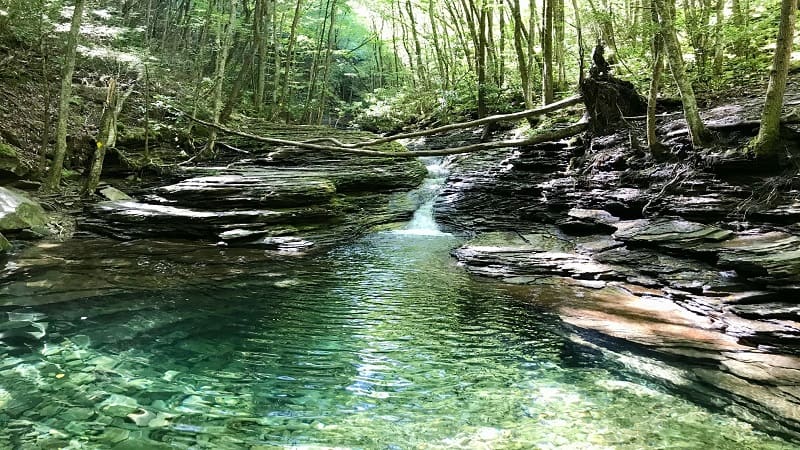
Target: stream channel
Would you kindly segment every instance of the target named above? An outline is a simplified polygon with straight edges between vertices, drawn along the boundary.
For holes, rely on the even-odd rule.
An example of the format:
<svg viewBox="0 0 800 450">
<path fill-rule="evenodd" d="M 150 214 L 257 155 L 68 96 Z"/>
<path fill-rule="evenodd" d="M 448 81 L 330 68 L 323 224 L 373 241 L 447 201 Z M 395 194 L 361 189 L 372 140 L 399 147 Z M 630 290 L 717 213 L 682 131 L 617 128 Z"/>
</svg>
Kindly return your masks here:
<svg viewBox="0 0 800 450">
<path fill-rule="evenodd" d="M 166 284 L 156 289 L 109 289 L 107 293 L 45 303 L 18 291 L 18 304 L 2 307 L 0 359 L 0 448 L 355 448 L 378 449 L 431 448 L 570 448 L 575 449 L 640 448 L 745 449 L 794 448 L 784 440 L 758 432 L 741 420 L 712 412 L 631 374 L 569 340 L 567 330 L 538 294 L 535 301 L 522 290 L 469 277 L 448 254 L 464 240 L 438 230 L 431 217 L 432 201 L 446 174 L 431 160 L 431 175 L 422 189 L 429 198 L 404 230 L 377 232 L 312 258 L 278 258 L 225 279 Z M 52 278 L 75 268 L 73 264 L 51 270 Z"/>
</svg>

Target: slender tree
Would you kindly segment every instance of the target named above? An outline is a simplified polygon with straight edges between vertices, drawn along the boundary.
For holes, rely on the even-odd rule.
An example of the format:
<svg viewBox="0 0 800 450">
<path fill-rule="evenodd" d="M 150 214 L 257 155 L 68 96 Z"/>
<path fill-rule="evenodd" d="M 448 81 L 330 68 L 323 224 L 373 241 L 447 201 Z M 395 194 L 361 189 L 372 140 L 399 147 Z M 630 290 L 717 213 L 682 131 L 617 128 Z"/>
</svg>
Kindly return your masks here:
<svg viewBox="0 0 800 450">
<path fill-rule="evenodd" d="M 781 0 L 781 15 L 776 44 L 764 106 L 762 113 L 759 133 L 753 144 L 757 155 L 761 157 L 769 157 L 776 156 L 779 149 L 781 112 L 786 85 L 794 35 L 794 31 L 797 8 L 797 0 Z"/>
<path fill-rule="evenodd" d="M 552 103 L 554 98 L 553 81 L 553 30 L 554 0 L 544 0 L 544 26 L 542 30 L 542 56 L 543 60 L 542 73 L 542 104 L 545 105 Z"/>
<path fill-rule="evenodd" d="M 670 69 L 680 93 L 685 117 L 693 145 L 698 146 L 703 146 L 711 140 L 711 136 L 704 124 L 699 114 L 699 110 L 692 85 L 686 73 L 683 58 L 674 23 L 674 0 L 654 0 L 660 20 L 661 26 L 660 33 L 664 42 Z"/>
<path fill-rule="evenodd" d="M 66 142 L 68 119 L 70 112 L 70 101 L 72 94 L 72 77 L 75 69 L 77 42 L 81 24 L 85 0 L 76 0 L 64 55 L 64 63 L 62 68 L 61 85 L 56 136 L 56 147 L 53 162 L 44 185 L 46 191 L 56 190 L 60 184 L 63 165 L 67 150 L 67 142 Z"/>
<path fill-rule="evenodd" d="M 234 33 L 234 27 L 236 15 L 236 4 L 235 0 L 230 0 L 228 14 L 226 22 L 220 24 L 217 35 L 217 45 L 218 49 L 214 88 L 213 93 L 213 123 L 219 126 L 222 115 L 223 103 L 223 88 L 229 52 L 232 44 Z M 208 150 L 213 153 L 216 143 L 216 130 L 214 129 L 211 133 L 208 146 Z"/>
<path fill-rule="evenodd" d="M 663 53 L 664 45 L 660 30 L 655 28 L 652 36 L 651 51 L 653 61 L 652 66 L 652 72 L 647 101 L 646 135 L 648 147 L 654 157 L 660 157 L 664 152 L 664 147 L 659 141 L 656 134 L 656 106 L 660 80 L 663 69 Z M 658 16 L 656 12 L 654 0 L 649 0 L 652 20 L 655 25 L 658 21 Z"/>
</svg>

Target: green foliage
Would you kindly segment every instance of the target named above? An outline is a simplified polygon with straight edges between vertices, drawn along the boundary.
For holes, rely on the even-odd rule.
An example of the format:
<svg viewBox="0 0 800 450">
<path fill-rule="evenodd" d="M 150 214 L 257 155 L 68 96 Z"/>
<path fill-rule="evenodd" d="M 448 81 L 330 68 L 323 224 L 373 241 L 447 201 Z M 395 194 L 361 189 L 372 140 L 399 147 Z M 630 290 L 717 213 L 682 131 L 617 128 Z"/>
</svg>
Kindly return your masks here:
<svg viewBox="0 0 800 450">
<path fill-rule="evenodd" d="M 53 32 L 54 26 L 63 5 L 63 1 L 53 0 L 0 0 L 0 39 L 16 46 L 32 46 L 37 44 L 41 37 L 47 37 Z"/>
</svg>

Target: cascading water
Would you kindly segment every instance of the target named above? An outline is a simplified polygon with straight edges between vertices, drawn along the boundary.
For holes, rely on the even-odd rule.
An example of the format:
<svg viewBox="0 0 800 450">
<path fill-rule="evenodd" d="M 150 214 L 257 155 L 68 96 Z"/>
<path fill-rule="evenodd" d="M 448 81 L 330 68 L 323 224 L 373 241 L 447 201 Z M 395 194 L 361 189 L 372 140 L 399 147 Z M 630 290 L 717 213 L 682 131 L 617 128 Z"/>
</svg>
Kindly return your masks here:
<svg viewBox="0 0 800 450">
<path fill-rule="evenodd" d="M 396 231 L 397 233 L 406 234 L 423 235 L 432 236 L 449 234 L 441 232 L 433 217 L 433 208 L 436 197 L 445 183 L 448 172 L 447 168 L 443 164 L 444 161 L 442 157 L 427 157 L 421 158 L 428 170 L 428 175 L 419 191 L 421 199 L 421 204 L 408 224 L 405 229 Z"/>
</svg>

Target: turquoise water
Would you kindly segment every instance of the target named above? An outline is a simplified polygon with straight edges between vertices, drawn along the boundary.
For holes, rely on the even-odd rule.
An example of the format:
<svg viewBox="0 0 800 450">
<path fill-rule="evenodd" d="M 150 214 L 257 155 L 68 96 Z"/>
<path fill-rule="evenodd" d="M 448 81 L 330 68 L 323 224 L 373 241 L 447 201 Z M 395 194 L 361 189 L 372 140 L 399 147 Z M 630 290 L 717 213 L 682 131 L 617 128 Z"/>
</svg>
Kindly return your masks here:
<svg viewBox="0 0 800 450">
<path fill-rule="evenodd" d="M 787 442 L 756 432 L 743 422 L 711 412 L 637 380 L 571 343 L 556 315 L 513 294 L 501 286 L 469 278 L 448 256 L 459 240 L 449 235 L 384 232 L 368 236 L 353 244 L 310 259 L 285 258 L 226 281 L 122 292 L 38 306 L 9 306 L 2 309 L 0 357 L 0 448 L 362 448 L 369 449 L 446 448 L 638 449 L 664 448 L 743 449 L 792 448 Z"/>
</svg>

